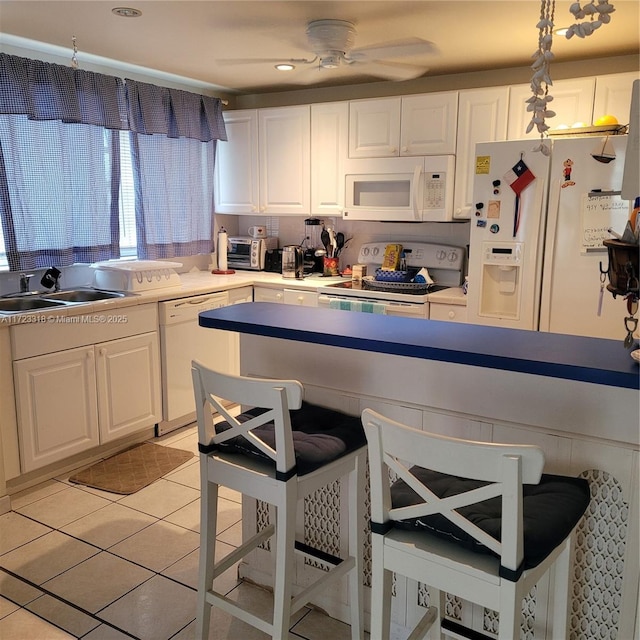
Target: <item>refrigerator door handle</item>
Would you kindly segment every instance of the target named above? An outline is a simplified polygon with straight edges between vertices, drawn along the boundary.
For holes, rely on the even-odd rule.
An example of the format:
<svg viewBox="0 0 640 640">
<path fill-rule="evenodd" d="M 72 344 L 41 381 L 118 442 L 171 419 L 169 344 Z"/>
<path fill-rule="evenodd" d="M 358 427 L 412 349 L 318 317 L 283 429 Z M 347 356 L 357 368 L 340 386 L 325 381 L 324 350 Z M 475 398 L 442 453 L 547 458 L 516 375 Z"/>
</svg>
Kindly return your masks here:
<svg viewBox="0 0 640 640">
<path fill-rule="evenodd" d="M 551 302 L 551 290 L 558 220 L 559 214 L 561 187 L 561 179 L 552 181 L 549 195 L 545 235 L 544 252 L 544 260 L 543 264 L 541 294 L 539 329 L 541 331 L 549 331 L 550 324 Z"/>
</svg>

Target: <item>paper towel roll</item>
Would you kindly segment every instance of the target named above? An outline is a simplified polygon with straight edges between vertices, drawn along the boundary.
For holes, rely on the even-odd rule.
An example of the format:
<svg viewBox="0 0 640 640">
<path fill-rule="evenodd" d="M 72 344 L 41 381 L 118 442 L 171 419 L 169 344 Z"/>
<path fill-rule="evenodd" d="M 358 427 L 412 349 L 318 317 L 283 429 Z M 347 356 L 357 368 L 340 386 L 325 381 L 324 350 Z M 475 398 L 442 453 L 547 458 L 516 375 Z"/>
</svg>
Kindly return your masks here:
<svg viewBox="0 0 640 640">
<path fill-rule="evenodd" d="M 218 234 L 218 269 L 222 271 L 226 271 L 228 267 L 227 258 L 228 237 L 225 229 L 221 228 Z"/>
</svg>

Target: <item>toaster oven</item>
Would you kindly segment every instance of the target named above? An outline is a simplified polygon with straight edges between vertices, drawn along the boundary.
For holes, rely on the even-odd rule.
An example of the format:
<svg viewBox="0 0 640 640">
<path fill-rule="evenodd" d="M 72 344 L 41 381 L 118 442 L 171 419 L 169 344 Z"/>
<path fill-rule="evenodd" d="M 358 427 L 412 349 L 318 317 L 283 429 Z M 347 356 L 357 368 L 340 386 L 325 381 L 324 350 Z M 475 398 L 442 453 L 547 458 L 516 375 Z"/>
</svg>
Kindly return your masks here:
<svg viewBox="0 0 640 640">
<path fill-rule="evenodd" d="M 265 255 L 267 250 L 278 248 L 278 237 L 254 238 L 246 236 L 228 237 L 227 261 L 229 269 L 252 270 L 264 270 L 265 266 Z"/>
</svg>

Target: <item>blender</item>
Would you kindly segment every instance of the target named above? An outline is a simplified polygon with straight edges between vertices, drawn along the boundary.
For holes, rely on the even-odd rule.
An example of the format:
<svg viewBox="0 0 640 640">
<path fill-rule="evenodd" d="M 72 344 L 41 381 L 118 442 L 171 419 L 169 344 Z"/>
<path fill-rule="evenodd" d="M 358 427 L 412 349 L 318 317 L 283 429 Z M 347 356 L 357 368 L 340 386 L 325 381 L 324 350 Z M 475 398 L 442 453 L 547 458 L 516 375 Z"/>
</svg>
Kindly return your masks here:
<svg viewBox="0 0 640 640">
<path fill-rule="evenodd" d="M 325 252 L 320 239 L 320 235 L 323 227 L 323 221 L 318 218 L 308 218 L 304 220 L 305 228 L 304 251 L 304 268 L 305 274 L 314 273 L 322 273 L 323 269 L 323 258 Z"/>
</svg>

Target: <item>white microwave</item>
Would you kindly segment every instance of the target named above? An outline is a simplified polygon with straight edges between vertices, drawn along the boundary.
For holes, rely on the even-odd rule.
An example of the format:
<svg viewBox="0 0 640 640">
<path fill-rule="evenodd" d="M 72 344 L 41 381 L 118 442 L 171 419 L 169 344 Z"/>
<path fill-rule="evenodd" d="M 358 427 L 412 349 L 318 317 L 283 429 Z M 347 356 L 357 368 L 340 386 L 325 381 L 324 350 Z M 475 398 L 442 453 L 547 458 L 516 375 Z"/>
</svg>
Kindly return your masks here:
<svg viewBox="0 0 640 640">
<path fill-rule="evenodd" d="M 453 206 L 455 157 L 451 155 L 439 156 L 403 157 L 351 160 L 346 163 L 344 219 L 355 220 L 409 222 L 444 222 L 453 220 Z"/>
</svg>

